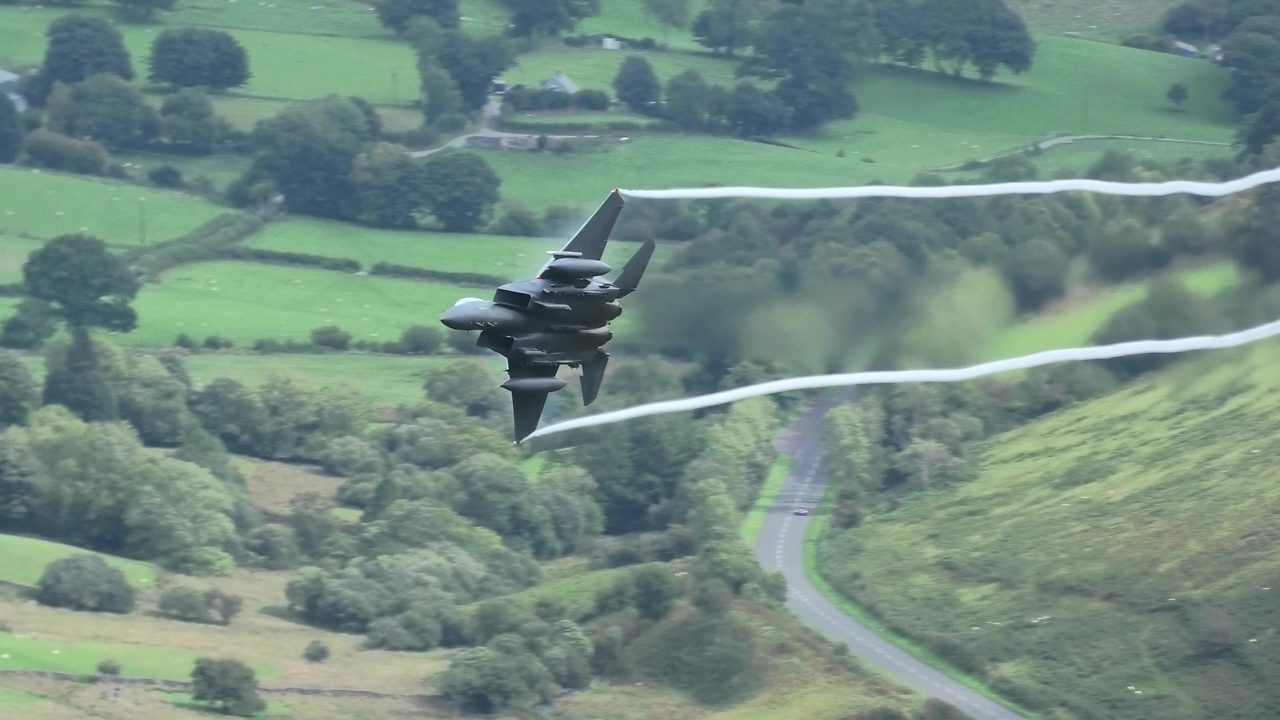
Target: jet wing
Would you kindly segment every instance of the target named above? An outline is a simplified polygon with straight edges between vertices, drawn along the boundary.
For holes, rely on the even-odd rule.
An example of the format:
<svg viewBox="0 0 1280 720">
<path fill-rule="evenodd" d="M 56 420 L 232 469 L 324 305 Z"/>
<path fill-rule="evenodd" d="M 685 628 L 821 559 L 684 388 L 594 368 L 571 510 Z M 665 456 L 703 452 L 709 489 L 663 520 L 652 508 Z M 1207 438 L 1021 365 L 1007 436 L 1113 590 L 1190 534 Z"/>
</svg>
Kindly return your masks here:
<svg viewBox="0 0 1280 720">
<path fill-rule="evenodd" d="M 623 207 L 624 202 L 619 192 L 615 189 L 591 218 L 587 220 L 561 252 L 578 254 L 577 256 L 586 259 L 601 260 L 606 244 L 617 218 Z"/>
<path fill-rule="evenodd" d="M 529 363 L 517 363 L 509 362 L 508 369 L 509 381 L 502 386 L 511 393 L 513 405 L 514 425 L 514 436 L 517 444 L 536 430 L 545 407 L 547 396 L 552 392 L 565 386 L 564 381 L 555 378 L 558 368 L 557 364 Z"/>
</svg>

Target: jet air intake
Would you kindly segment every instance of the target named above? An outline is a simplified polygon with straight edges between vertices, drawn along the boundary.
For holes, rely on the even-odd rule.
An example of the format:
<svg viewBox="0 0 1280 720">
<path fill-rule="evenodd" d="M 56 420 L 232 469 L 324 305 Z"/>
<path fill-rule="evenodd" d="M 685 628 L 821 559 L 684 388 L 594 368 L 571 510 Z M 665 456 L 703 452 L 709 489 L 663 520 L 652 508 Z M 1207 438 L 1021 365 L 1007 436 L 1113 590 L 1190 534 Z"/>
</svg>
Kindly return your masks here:
<svg viewBox="0 0 1280 720">
<path fill-rule="evenodd" d="M 606 274 L 611 271 L 611 267 L 602 261 L 589 259 L 570 257 L 562 257 L 554 260 L 545 267 L 540 276 L 552 280 L 570 281 L 591 278 Z"/>
</svg>

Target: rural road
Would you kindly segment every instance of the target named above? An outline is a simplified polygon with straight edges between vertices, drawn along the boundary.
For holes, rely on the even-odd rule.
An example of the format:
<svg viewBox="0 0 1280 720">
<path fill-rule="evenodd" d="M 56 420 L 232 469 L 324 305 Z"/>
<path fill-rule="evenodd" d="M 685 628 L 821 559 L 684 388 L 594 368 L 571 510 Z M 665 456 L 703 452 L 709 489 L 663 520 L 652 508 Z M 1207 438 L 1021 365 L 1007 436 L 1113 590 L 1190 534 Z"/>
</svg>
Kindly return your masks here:
<svg viewBox="0 0 1280 720">
<path fill-rule="evenodd" d="M 793 516 L 794 507 L 816 508 L 822 499 L 827 485 L 826 473 L 821 462 L 822 431 L 825 414 L 839 403 L 852 397 L 852 390 L 847 390 L 838 398 L 821 398 L 779 438 L 780 448 L 793 455 L 791 470 L 768 513 L 756 544 L 756 554 L 764 568 L 781 570 L 788 583 L 787 607 L 830 639 L 847 644 L 852 652 L 864 661 L 925 694 L 951 704 L 976 720 L 1022 720 L 1021 716 L 929 666 L 849 617 L 824 597 L 810 581 L 804 570 L 804 541 L 811 517 Z"/>
</svg>

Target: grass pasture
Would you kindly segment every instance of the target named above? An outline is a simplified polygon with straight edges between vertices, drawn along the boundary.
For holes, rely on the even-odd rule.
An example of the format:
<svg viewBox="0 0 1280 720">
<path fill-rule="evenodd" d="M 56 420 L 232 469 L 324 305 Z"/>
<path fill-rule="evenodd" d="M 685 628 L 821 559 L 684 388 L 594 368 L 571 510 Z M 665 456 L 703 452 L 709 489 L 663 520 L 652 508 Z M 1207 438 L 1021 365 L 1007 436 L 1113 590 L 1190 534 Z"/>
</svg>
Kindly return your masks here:
<svg viewBox="0 0 1280 720">
<path fill-rule="evenodd" d="M 137 588 L 155 587 L 157 579 L 156 568 L 148 563 L 97 553 L 81 548 L 40 539 L 13 535 L 0 534 L 0 580 L 21 585 L 32 586 L 36 585 L 48 564 L 73 554 L 97 554 L 110 565 L 123 571 L 130 584 Z"/>
<path fill-rule="evenodd" d="M 1133 34 L 1162 35 L 1160 25 L 1165 11 L 1179 4 L 1179 0 L 1047 0 L 1023 0 L 1009 5 L 1021 14 L 1032 33 L 1059 34 L 1075 33 L 1082 37 L 1102 40 L 1119 41 Z"/>
<path fill-rule="evenodd" d="M 279 251 L 295 252 L 356 259 L 366 270 L 378 261 L 459 273 L 480 273 L 513 279 L 532 277 L 548 260 L 547 251 L 563 247 L 567 239 L 528 238 L 492 235 L 385 230 L 351 224 L 297 218 L 272 224 L 248 239 L 247 246 Z M 607 246 L 604 261 L 619 269 L 639 247 L 636 243 L 614 242 Z M 659 246 L 650 264 L 657 269 L 670 251 L 669 246 Z M 598 190 L 595 197 L 603 197 Z"/>
<path fill-rule="evenodd" d="M 1271 480 L 1277 455 L 1280 345 L 1271 341 L 1252 347 L 1203 355 L 1138 381 L 1115 394 L 1065 410 L 991 440 L 979 454 L 981 473 L 975 481 L 906 498 L 897 510 L 870 515 L 862 528 L 832 536 L 824 547 L 823 575 L 865 607 L 873 604 L 884 620 L 916 632 L 942 633 L 988 658 L 1000 658 L 1000 673 L 1051 704 L 1061 698 L 1072 705 L 1076 715 L 1142 719 L 1209 716 L 1226 706 L 1242 717 L 1274 716 L 1280 660 L 1275 650 L 1278 611 L 1273 596 L 1280 581 L 1273 516 L 1280 492 Z"/>
<path fill-rule="evenodd" d="M 159 646 L 76 641 L 64 642 L 41 639 L 22 634 L 0 633 L 0 669 L 45 670 L 78 674 L 92 674 L 101 660 L 113 658 L 121 662 L 124 674 L 128 676 L 182 680 L 187 679 L 199 655 L 194 652 Z M 260 678 L 276 674 L 275 668 L 252 662 Z"/>
<path fill-rule="evenodd" d="M 146 242 L 156 242 L 177 237 L 228 210 L 200 199 L 174 192 L 140 187 L 111 181 L 91 179 L 18 168 L 0 168 L 0 235 L 19 235 L 30 238 L 49 239 L 65 233 L 86 232 L 114 245 L 126 246 L 140 244 L 144 234 Z"/>
<path fill-rule="evenodd" d="M 285 99 L 313 99 L 333 93 L 345 96 L 359 95 L 376 104 L 406 105 L 419 95 L 415 58 L 407 43 L 361 37 L 330 37 L 289 32 L 287 23 L 281 22 L 274 31 L 238 29 L 229 30 L 248 52 L 252 78 L 239 92 L 249 96 Z M 39 64 L 44 59 L 46 26 L 66 12 L 58 9 L 21 5 L 0 8 L 0 66 Z M 119 23 L 119 28 L 132 59 L 135 72 L 144 77 L 151 44 L 164 29 L 164 25 L 145 26 Z M 110 17 L 106 8 L 92 8 L 89 12 L 100 12 Z"/>
<path fill-rule="evenodd" d="M 312 329 L 333 323 L 353 334 L 355 339 L 382 341 L 397 340 L 404 328 L 414 324 L 433 323 L 439 315 L 467 293 L 465 289 L 450 285 L 360 276 L 329 271 L 236 262 L 211 262 L 179 267 L 164 274 L 158 284 L 145 286 L 134 304 L 141 320 L 137 331 L 114 337 L 119 344 L 135 346 L 169 346 L 180 332 L 202 339 L 212 334 L 230 339 L 242 347 L 260 338 L 307 340 Z"/>
<path fill-rule="evenodd" d="M 731 85 L 735 82 L 736 61 L 714 56 L 708 52 L 660 51 L 611 51 L 596 47 L 575 48 L 563 45 L 548 45 L 532 52 L 521 55 L 516 66 L 505 71 L 502 76 L 509 86 L 520 83 L 535 86 L 561 70 L 582 89 L 597 89 L 606 91 L 612 98 L 616 95 L 612 84 L 624 60 L 632 54 L 640 54 L 650 62 L 659 79 L 664 85 L 672 77 L 690 69 L 697 70 L 709 83 Z"/>
<path fill-rule="evenodd" d="M 1055 146 L 1029 158 L 1038 168 L 1042 177 L 1047 179 L 1058 171 L 1069 170 L 1078 177 L 1109 150 L 1126 152 L 1140 160 L 1151 160 L 1167 166 L 1172 166 L 1186 159 L 1197 161 L 1219 157 L 1231 157 L 1234 151 L 1228 146 L 1170 142 L 1119 140 L 1082 140 Z"/>
<path fill-rule="evenodd" d="M 1008 358 L 1045 350 L 1081 346 L 1087 344 L 1094 333 L 1101 329 L 1113 314 L 1129 304 L 1140 301 L 1145 295 L 1148 282 L 1140 281 L 1123 284 L 1093 293 L 1082 291 L 1078 298 L 1065 300 L 1034 317 L 1009 326 L 995 338 L 984 355 L 986 359 Z M 1176 275 L 1191 290 L 1205 296 L 1211 296 L 1238 284 L 1242 278 L 1234 262 L 1223 261 L 1209 265 L 1177 271 Z"/>
<path fill-rule="evenodd" d="M 0 232 L 0 283 L 7 283 L 18 282 L 22 280 L 22 267 L 30 253 L 41 247 L 43 243 L 39 240 Z M 5 316 L 4 311 L 0 309 L 0 317 Z"/>
<path fill-rule="evenodd" d="M 258 386 L 275 374 L 297 379 L 314 388 L 347 385 L 374 401 L 389 404 L 410 403 L 423 397 L 424 372 L 460 360 L 458 356 L 411 357 L 358 354 L 295 355 L 289 354 L 258 355 L 219 353 L 188 355 L 183 363 L 197 383 L 206 383 L 219 378 L 229 378 L 250 386 Z M 487 362 L 497 370 L 498 366 L 490 357 L 481 356 L 476 362 Z"/>
</svg>

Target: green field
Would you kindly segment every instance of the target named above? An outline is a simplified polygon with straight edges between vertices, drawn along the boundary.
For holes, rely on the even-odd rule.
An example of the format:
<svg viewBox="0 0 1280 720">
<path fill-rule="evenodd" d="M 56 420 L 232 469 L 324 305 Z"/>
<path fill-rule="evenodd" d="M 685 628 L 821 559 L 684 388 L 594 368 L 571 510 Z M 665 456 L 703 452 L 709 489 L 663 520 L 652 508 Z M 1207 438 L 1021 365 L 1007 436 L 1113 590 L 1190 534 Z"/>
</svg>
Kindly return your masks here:
<svg viewBox="0 0 1280 720">
<path fill-rule="evenodd" d="M 357 225 L 299 218 L 269 225 L 246 242 L 248 246 L 280 251 L 307 253 L 329 257 L 344 257 L 357 260 L 366 270 L 378 261 L 457 273 L 480 273 L 513 279 L 532 277 L 548 260 L 547 251 L 563 247 L 567 239 L 546 239 L 474 234 L 433 233 L 414 231 L 381 230 Z M 615 242 L 607 246 L 604 260 L 619 269 L 638 248 L 635 243 Z M 659 268 L 672 249 L 666 245 L 658 247 L 651 265 Z M 597 189 L 596 198 L 602 197 L 602 192 Z"/>
<path fill-rule="evenodd" d="M 1081 175 L 1106 152 L 1112 150 L 1125 152 L 1140 160 L 1149 160 L 1169 166 L 1188 158 L 1197 161 L 1212 158 L 1230 158 L 1233 154 L 1232 148 L 1228 146 L 1170 142 L 1119 140 L 1084 140 L 1052 147 L 1039 154 L 1029 158 L 1039 169 L 1042 177 L 1047 179 L 1059 170 L 1070 170 L 1077 176 Z"/>
<path fill-rule="evenodd" d="M 252 79 L 238 91 L 247 95 L 273 98 L 308 99 L 321 97 L 332 93 L 361 96 L 376 104 L 407 104 L 418 97 L 418 81 L 415 60 L 411 49 L 405 43 L 365 38 L 323 36 L 259 30 L 231 30 L 249 54 Z M 43 9 L 25 6 L 0 7 L 0 65 L 38 64 L 42 61 L 45 47 L 45 30 L 48 24 L 66 12 L 54 9 Z M 136 73 L 144 76 L 151 44 L 164 27 L 119 24 Z M 277 30 L 289 27 L 283 23 L 275 26 Z"/>
<path fill-rule="evenodd" d="M 165 647 L 135 644 L 84 642 L 66 643 L 48 641 L 2 631 L 0 635 L 0 669 L 25 670 L 43 670 L 81 674 L 94 674 L 99 662 L 105 659 L 115 659 L 122 664 L 122 674 L 126 676 L 183 680 L 188 679 L 199 653 Z M 279 673 L 276 667 L 259 663 L 250 663 L 260 679 Z"/>
<path fill-rule="evenodd" d="M 137 245 L 144 239 L 149 243 L 176 238 L 227 210 L 206 201 L 174 192 L 134 186 L 121 183 L 14 168 L 0 168 L 0 233 L 48 239 L 65 233 L 86 232 L 114 245 Z"/>
<path fill-rule="evenodd" d="M 1180 0 L 1054 0 L 1022 0 L 1009 5 L 1022 15 L 1032 31 L 1038 33 L 1077 33 L 1083 37 L 1117 41 L 1134 34 L 1162 35 L 1160 25 L 1164 12 L 1170 7 L 1180 4 Z"/>
<path fill-rule="evenodd" d="M 1048 311 L 1007 328 L 993 341 L 985 355 L 985 359 L 1001 359 L 1052 349 L 1083 346 L 1119 309 L 1144 298 L 1147 282 L 1132 282 L 1099 291 L 1096 295 Z M 1236 285 L 1242 280 L 1238 268 L 1233 262 L 1224 261 L 1207 266 L 1182 271 L 1176 274 L 1188 288 L 1202 295 L 1210 296 Z"/>
<path fill-rule="evenodd" d="M 45 698 L 11 689 L 0 687 L 0 707 L 9 706 L 38 704 L 48 702 Z"/>
<path fill-rule="evenodd" d="M 114 337 L 118 344 L 136 346 L 170 346 L 177 335 L 184 332 L 199 339 L 215 334 L 244 346 L 260 338 L 307 340 L 313 328 L 334 324 L 353 334 L 353 339 L 383 342 L 398 339 L 404 328 L 414 324 L 434 324 L 439 315 L 468 293 L 467 289 L 450 285 L 358 276 L 337 272 L 235 262 L 217 262 L 183 266 L 165 273 L 158 284 L 145 286 L 134 304 L 141 320 L 137 331 Z"/>
<path fill-rule="evenodd" d="M 140 183 L 147 183 L 147 172 L 157 167 L 167 165 L 175 167 L 181 172 L 187 187 L 193 190 L 198 190 L 194 183 L 200 178 L 207 178 L 212 184 L 214 190 L 220 192 L 241 175 L 251 162 L 251 158 L 237 155 L 184 156 L 153 153 L 129 153 L 117 152 L 112 156 L 116 161 L 130 164 L 135 171 L 134 175 Z"/>
<path fill-rule="evenodd" d="M 788 140 L 804 147 L 827 150 L 842 147 L 889 155 L 874 136 L 855 136 L 871 117 L 921 125 L 916 145 L 935 129 L 975 134 L 968 146 L 930 155 L 934 167 L 987 155 L 1011 145 L 996 145 L 987 135 L 1016 136 L 1031 140 L 1053 133 L 1134 135 L 1231 142 L 1234 118 L 1230 107 L 1219 97 L 1229 78 L 1226 70 L 1209 62 L 1088 41 L 1040 36 L 1032 70 L 1020 76 L 1001 74 L 994 83 L 899 67 L 871 67 L 854 87 L 864 113 L 854 120 L 829 124 L 818 138 Z M 1173 112 L 1165 95 L 1170 84 L 1183 82 L 1191 92 L 1183 113 Z M 842 142 L 851 134 L 859 143 Z"/>
<path fill-rule="evenodd" d="M 48 564 L 71 554 L 92 552 L 85 549 L 34 538 L 0 534 L 0 580 L 30 586 L 36 585 Z M 97 553 L 91 553 L 100 555 L 110 565 L 124 572 L 131 585 L 140 588 L 154 587 L 156 582 L 156 569 L 150 564 Z"/>
<path fill-rule="evenodd" d="M 611 51 L 596 47 L 574 48 L 562 45 L 550 45 L 520 56 L 517 65 L 503 73 L 502 77 L 509 86 L 519 83 L 535 85 L 551 77 L 558 71 L 564 72 L 579 88 L 605 90 L 611 97 L 615 96 L 613 82 L 623 61 L 631 54 L 641 54 L 650 62 L 661 83 L 686 70 L 696 69 L 709 83 L 731 85 L 735 82 L 736 63 L 726 58 L 717 57 L 707 52 Z"/>
<path fill-rule="evenodd" d="M 42 241 L 6 233 L 0 233 L 0 283 L 8 283 L 21 281 L 22 277 L 21 268 L 30 253 L 42 246 Z M 0 311 L 2 317 L 4 311 Z"/>
<path fill-rule="evenodd" d="M 754 548 L 765 519 L 787 477 L 793 459 L 790 455 L 779 454 L 773 464 L 756 501 L 745 516 L 741 529 L 741 538 L 748 548 Z"/>
<path fill-rule="evenodd" d="M 1078 705 L 1076 715 L 1138 719 L 1208 717 L 1229 706 L 1237 717 L 1274 717 L 1280 658 L 1276 653 L 1280 559 L 1274 552 L 1274 510 L 1280 498 L 1272 473 L 1280 447 L 1280 345 L 1272 341 L 1254 347 L 1202 356 L 1136 382 L 1113 395 L 1073 407 L 991 440 L 977 455 L 982 470 L 976 481 L 906 497 L 896 511 L 872 513 L 860 529 L 837 534 L 824 546 L 822 574 L 865 607 L 874 606 L 885 621 L 915 632 L 942 633 L 999 664 L 999 673 L 1051 701 L 1062 697 Z"/>
<path fill-rule="evenodd" d="M 250 386 L 259 386 L 275 374 L 296 378 L 313 388 L 347 385 L 374 401 L 394 404 L 410 403 L 423 397 L 423 373 L 459 359 L 455 356 L 407 357 L 355 354 L 329 355 L 252 355 L 215 353 L 191 355 L 184 359 L 184 364 L 193 378 L 201 384 L 220 378 L 229 378 Z M 495 376 L 501 365 L 492 357 L 481 356 L 480 361 L 494 368 Z"/>
</svg>

